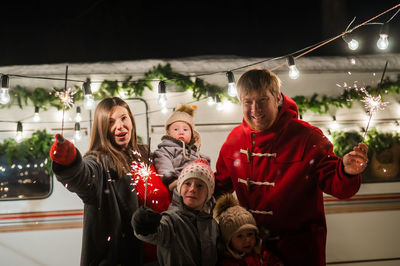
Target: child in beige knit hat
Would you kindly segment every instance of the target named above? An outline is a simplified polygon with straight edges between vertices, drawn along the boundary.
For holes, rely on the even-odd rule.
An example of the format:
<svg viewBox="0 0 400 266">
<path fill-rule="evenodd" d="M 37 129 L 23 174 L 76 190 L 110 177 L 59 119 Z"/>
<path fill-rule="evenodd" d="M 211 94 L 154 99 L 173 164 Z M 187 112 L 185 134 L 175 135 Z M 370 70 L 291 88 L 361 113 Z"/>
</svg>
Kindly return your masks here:
<svg viewBox="0 0 400 266">
<path fill-rule="evenodd" d="M 171 192 L 177 185 L 177 178 L 184 167 L 188 164 L 199 158 L 204 158 L 210 162 L 210 158 L 204 154 L 200 154 L 201 139 L 199 133 L 195 130 L 194 119 L 194 113 L 195 109 L 191 106 L 186 104 L 182 104 L 174 111 L 168 119 L 165 126 L 166 134 L 162 137 L 161 142 L 158 147 L 154 152 L 154 165 L 164 184 L 168 187 Z"/>
<path fill-rule="evenodd" d="M 283 265 L 276 256 L 266 251 L 262 251 L 262 242 L 259 236 L 259 231 L 254 218 L 252 214 L 244 208 L 239 205 L 238 201 L 234 198 L 232 194 L 225 194 L 217 200 L 214 212 L 214 217 L 218 222 L 220 227 L 222 238 L 222 242 L 219 249 L 220 265 L 226 266 L 241 265 Z"/>
</svg>

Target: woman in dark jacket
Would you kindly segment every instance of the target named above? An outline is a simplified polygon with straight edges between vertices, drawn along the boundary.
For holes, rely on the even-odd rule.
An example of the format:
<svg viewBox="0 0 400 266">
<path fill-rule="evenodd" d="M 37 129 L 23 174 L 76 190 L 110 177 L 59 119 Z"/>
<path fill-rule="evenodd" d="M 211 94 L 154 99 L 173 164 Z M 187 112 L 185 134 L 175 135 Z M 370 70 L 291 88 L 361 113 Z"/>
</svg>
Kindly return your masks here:
<svg viewBox="0 0 400 266">
<path fill-rule="evenodd" d="M 95 111 L 89 150 L 83 157 L 73 144 L 58 134 L 50 152 L 53 162 L 52 167 L 57 179 L 70 191 L 76 193 L 84 203 L 83 237 L 81 257 L 81 265 L 142 265 L 142 243 L 134 236 L 130 221 L 133 213 L 138 207 L 138 202 L 136 192 L 132 186 L 131 177 L 126 174 L 130 172 L 130 165 L 134 160 L 147 161 L 146 148 L 137 144 L 135 120 L 126 102 L 118 97 L 104 99 L 99 102 Z"/>
</svg>

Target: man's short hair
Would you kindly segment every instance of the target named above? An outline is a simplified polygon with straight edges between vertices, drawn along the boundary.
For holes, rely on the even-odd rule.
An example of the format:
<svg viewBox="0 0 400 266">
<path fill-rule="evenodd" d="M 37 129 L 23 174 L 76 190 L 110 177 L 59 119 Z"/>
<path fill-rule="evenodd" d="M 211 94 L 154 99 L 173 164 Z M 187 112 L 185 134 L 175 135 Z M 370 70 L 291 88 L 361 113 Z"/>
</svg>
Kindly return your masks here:
<svg viewBox="0 0 400 266">
<path fill-rule="evenodd" d="M 263 90 L 269 89 L 272 95 L 276 98 L 280 93 L 280 88 L 281 82 L 278 76 L 274 73 L 267 69 L 263 69 L 253 69 L 249 70 L 242 75 L 239 79 L 237 83 L 238 98 L 241 102 L 242 97 L 249 94 L 253 92 L 259 92 Z"/>
</svg>

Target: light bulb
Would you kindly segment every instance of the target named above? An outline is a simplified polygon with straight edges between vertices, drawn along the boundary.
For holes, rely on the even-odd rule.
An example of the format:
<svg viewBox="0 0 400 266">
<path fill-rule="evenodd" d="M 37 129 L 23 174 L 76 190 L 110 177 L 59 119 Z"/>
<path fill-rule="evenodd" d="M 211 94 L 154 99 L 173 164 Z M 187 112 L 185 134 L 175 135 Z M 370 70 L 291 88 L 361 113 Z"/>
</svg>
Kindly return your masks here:
<svg viewBox="0 0 400 266">
<path fill-rule="evenodd" d="M 166 106 L 163 106 L 161 110 L 162 113 L 165 114 L 168 112 L 168 108 L 167 110 Z"/>
<path fill-rule="evenodd" d="M 353 39 L 349 42 L 348 41 L 348 45 L 349 49 L 353 50 L 357 50 L 359 46 L 359 42 L 357 40 Z"/>
<path fill-rule="evenodd" d="M 21 122 L 17 122 L 17 129 L 16 140 L 19 144 L 23 139 L 23 127 Z"/>
<path fill-rule="evenodd" d="M 166 93 L 160 93 L 158 99 L 158 103 L 161 105 L 159 106 L 165 107 L 167 103 L 167 100 Z"/>
<path fill-rule="evenodd" d="M 75 122 L 79 122 L 78 123 L 82 121 L 81 110 L 82 109 L 78 106 L 76 109 L 76 110 Z"/>
<path fill-rule="evenodd" d="M 228 95 L 232 97 L 236 97 L 237 96 L 237 92 L 236 88 L 235 83 L 229 83 L 228 86 Z"/>
<path fill-rule="evenodd" d="M 292 79 L 296 79 L 298 78 L 300 74 L 297 68 L 296 67 L 295 63 L 294 58 L 293 56 L 289 56 L 288 59 L 289 73 L 289 77 Z"/>
<path fill-rule="evenodd" d="M 234 76 L 232 72 L 230 71 L 229 70 L 226 74 L 228 79 L 228 95 L 232 97 L 236 97 L 237 95 L 237 91 L 236 89 Z"/>
<path fill-rule="evenodd" d="M 158 103 L 159 103 L 161 107 L 166 107 L 167 103 L 166 90 L 166 85 L 165 81 L 160 81 L 158 85 L 158 93 L 159 95 L 158 99 Z"/>
<path fill-rule="evenodd" d="M 207 98 L 207 102 L 208 106 L 211 106 L 215 104 L 215 102 L 212 96 L 210 96 Z"/>
<path fill-rule="evenodd" d="M 389 44 L 388 40 L 388 36 L 383 34 L 381 34 L 379 40 L 377 42 L 377 47 L 382 50 L 383 50 L 387 49 Z"/>
<path fill-rule="evenodd" d="M 222 111 L 223 110 L 223 106 L 222 102 L 218 102 L 216 106 L 216 110 L 218 111 Z"/>
<path fill-rule="evenodd" d="M 295 65 L 291 65 L 290 67 L 289 65 L 289 77 L 292 79 L 296 79 L 298 78 L 300 74 L 296 66 Z"/>
<path fill-rule="evenodd" d="M 389 44 L 388 40 L 389 32 L 389 25 L 388 23 L 384 23 L 381 28 L 380 31 L 380 37 L 378 41 L 377 42 L 377 47 L 382 50 L 383 50 L 387 49 Z"/>
<path fill-rule="evenodd" d="M 41 118 L 40 117 L 39 113 L 35 113 L 33 117 L 33 121 L 35 122 L 39 122 Z"/>
<path fill-rule="evenodd" d="M 0 104 L 8 104 L 10 100 L 9 89 L 7 88 L 1 88 L 0 95 Z"/>
<path fill-rule="evenodd" d="M 86 110 L 90 110 L 93 109 L 94 105 L 94 99 L 92 94 L 85 94 L 84 97 L 84 104 L 83 102 L 84 107 Z"/>
<path fill-rule="evenodd" d="M 74 139 L 78 142 L 80 141 L 82 136 L 81 134 L 80 127 L 80 123 L 78 122 L 76 122 L 74 128 L 75 133 L 74 135 Z"/>
<path fill-rule="evenodd" d="M 35 106 L 35 110 L 34 114 L 33 119 L 34 122 L 38 122 L 40 121 L 39 108 L 40 107 Z"/>
<path fill-rule="evenodd" d="M 62 109 L 58 109 L 56 113 L 56 117 L 57 121 L 62 121 L 63 119 L 63 110 Z"/>
</svg>

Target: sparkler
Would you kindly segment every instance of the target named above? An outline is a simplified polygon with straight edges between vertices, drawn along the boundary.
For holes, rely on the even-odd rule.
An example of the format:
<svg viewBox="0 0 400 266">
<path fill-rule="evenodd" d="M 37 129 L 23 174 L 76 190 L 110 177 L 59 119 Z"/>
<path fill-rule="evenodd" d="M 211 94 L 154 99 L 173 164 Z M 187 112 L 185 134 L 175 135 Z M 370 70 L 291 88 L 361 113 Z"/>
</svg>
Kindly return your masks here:
<svg viewBox="0 0 400 266">
<path fill-rule="evenodd" d="M 61 135 L 63 135 L 64 119 L 65 108 L 67 107 L 70 108 L 73 106 L 73 95 L 77 92 L 69 88 L 67 90 L 67 86 L 68 68 L 68 64 L 66 67 L 65 79 L 65 83 L 64 90 L 60 92 L 58 90 L 55 95 L 60 99 L 63 105 L 62 120 Z"/>
<path fill-rule="evenodd" d="M 378 85 L 378 96 L 373 96 L 368 93 L 365 89 L 366 88 L 362 88 L 361 91 L 365 93 L 366 95 L 361 101 L 365 103 L 364 106 L 369 116 L 368 122 L 364 133 L 363 139 L 365 139 L 372 117 L 376 112 L 380 110 L 384 110 L 384 107 L 389 103 L 387 102 L 383 102 L 380 93 L 381 86 L 384 78 L 388 63 L 388 61 L 387 60 L 382 74 L 382 75 L 380 83 Z"/>
<path fill-rule="evenodd" d="M 133 153 L 139 157 L 138 161 L 133 161 L 131 165 L 132 173 L 134 173 L 130 175 L 134 175 L 137 176 L 136 180 L 134 181 L 134 185 L 136 186 L 140 180 L 138 179 L 140 178 L 145 182 L 144 189 L 144 205 L 142 206 L 146 206 L 147 201 L 148 181 L 151 175 L 157 175 L 157 174 L 154 169 L 150 164 L 146 164 L 146 163 L 140 160 L 141 154 L 135 151 Z M 150 140 L 149 138 L 148 151 L 148 157 L 150 161 Z"/>
</svg>

